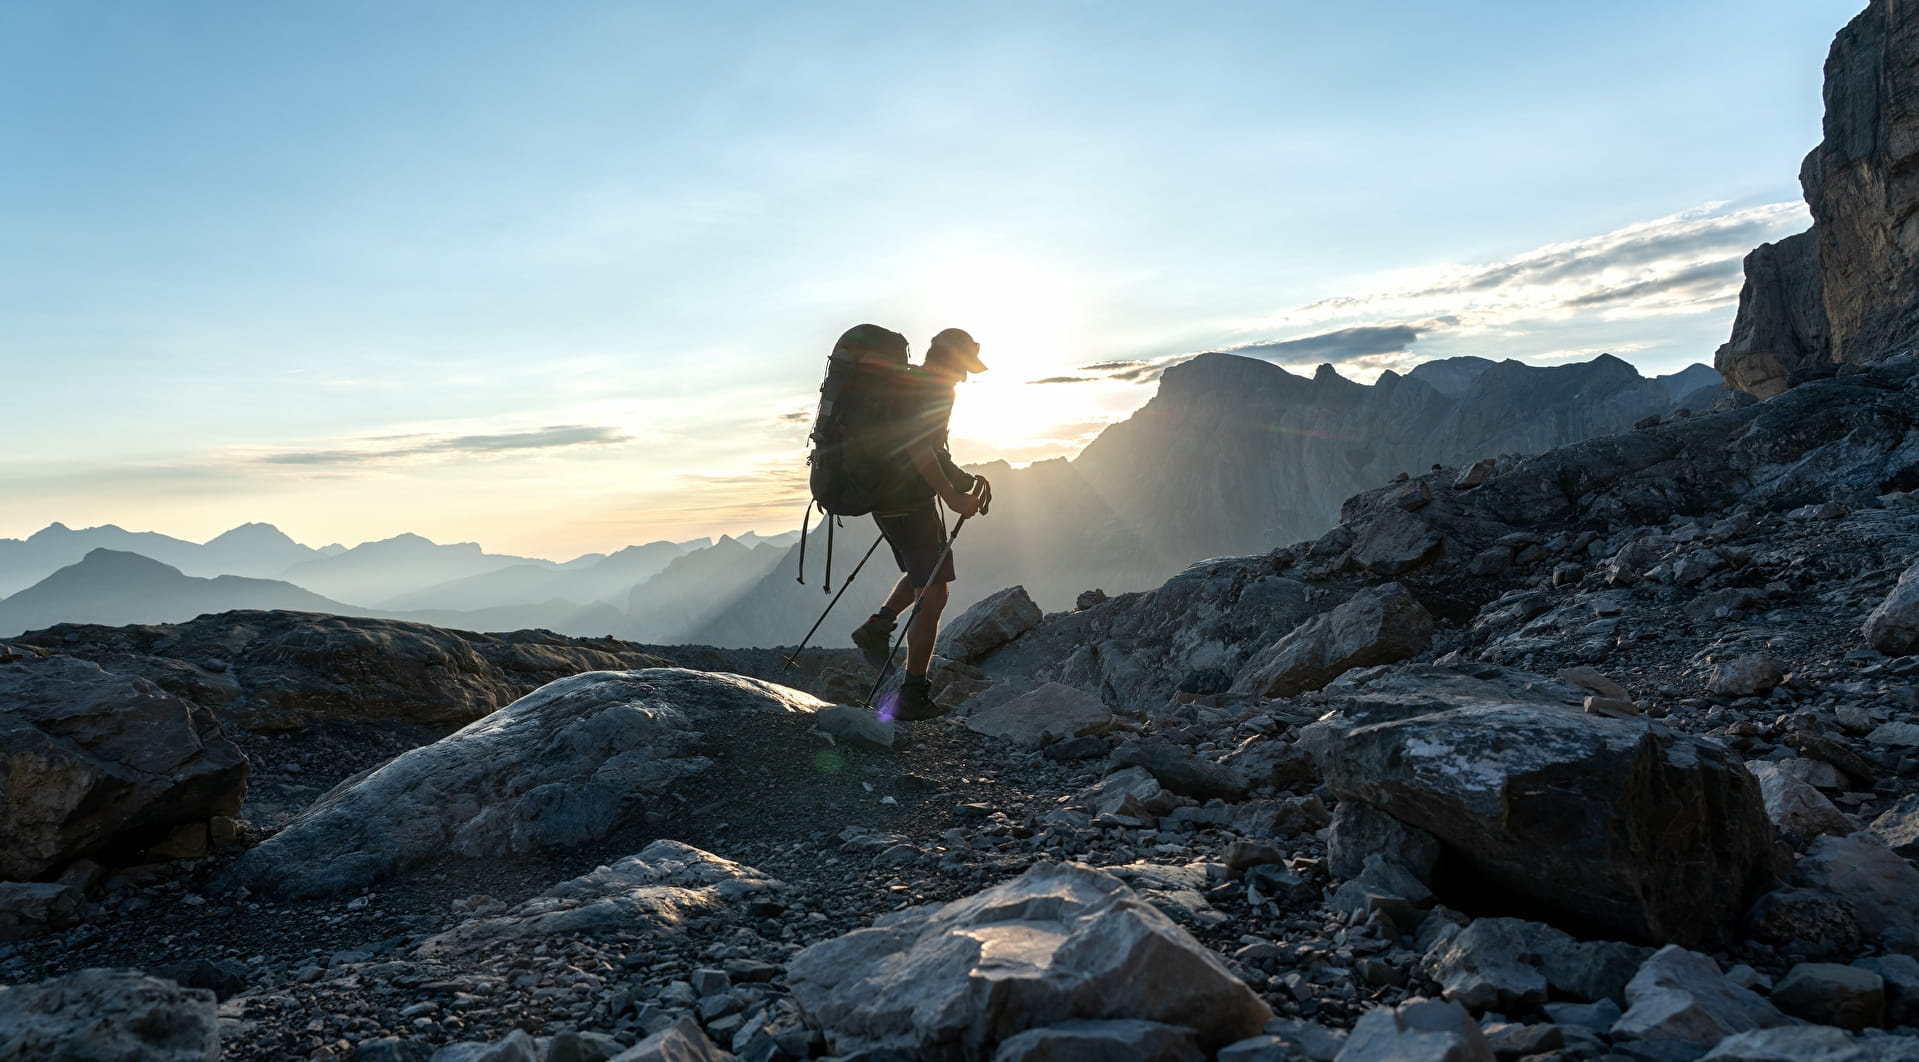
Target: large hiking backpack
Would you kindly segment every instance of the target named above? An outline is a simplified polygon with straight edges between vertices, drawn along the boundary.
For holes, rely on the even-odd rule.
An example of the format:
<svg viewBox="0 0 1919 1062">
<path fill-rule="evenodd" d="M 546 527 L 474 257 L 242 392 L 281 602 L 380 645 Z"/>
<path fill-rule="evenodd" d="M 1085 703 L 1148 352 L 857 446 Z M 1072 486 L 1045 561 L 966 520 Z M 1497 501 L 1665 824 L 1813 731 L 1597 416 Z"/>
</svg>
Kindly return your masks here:
<svg viewBox="0 0 1919 1062">
<path fill-rule="evenodd" d="M 885 426 L 884 405 L 908 370 L 908 343 L 904 335 L 870 324 L 861 324 L 842 334 L 829 359 L 811 439 L 809 485 L 814 502 L 829 516 L 862 516 L 872 511 L 886 485 L 887 459 L 874 435 Z"/>
</svg>

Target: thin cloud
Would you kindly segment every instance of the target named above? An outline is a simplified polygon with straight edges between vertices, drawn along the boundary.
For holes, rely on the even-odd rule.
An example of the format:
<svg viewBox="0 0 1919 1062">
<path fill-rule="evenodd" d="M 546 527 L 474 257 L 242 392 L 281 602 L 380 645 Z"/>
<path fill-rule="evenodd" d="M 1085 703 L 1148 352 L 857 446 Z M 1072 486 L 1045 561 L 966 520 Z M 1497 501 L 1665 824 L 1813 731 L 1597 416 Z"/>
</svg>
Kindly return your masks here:
<svg viewBox="0 0 1919 1062">
<path fill-rule="evenodd" d="M 1503 261 L 1426 271 L 1425 279 L 1377 291 L 1336 296 L 1304 305 L 1253 326 L 1262 330 L 1346 321 L 1354 327 L 1376 327 L 1373 321 L 1451 318 L 1461 333 L 1478 335 L 1525 321 L 1551 320 L 1599 310 L 1611 317 L 1691 314 L 1736 303 L 1741 261 L 1755 244 L 1783 236 L 1807 223 L 1803 203 L 1782 202 L 1729 211 L 1715 206 L 1643 222 L 1589 238 L 1547 245 Z"/>
<path fill-rule="evenodd" d="M 1032 384 L 1063 384 L 1093 382 L 1106 379 L 1103 377 L 1076 375 L 1064 375 L 1044 378 L 1028 381 Z"/>
<path fill-rule="evenodd" d="M 1228 353 L 1277 361 L 1341 362 L 1404 352 L 1425 333 L 1434 330 L 1434 325 L 1391 324 L 1359 326 L 1298 338 L 1249 344 L 1228 349 Z"/>
<path fill-rule="evenodd" d="M 288 451 L 265 455 L 257 459 L 260 463 L 295 466 L 361 464 L 425 456 L 480 456 L 515 452 L 615 445 L 631 441 L 634 437 L 615 427 L 599 425 L 556 425 L 522 432 L 439 437 L 416 435 L 374 437 L 366 441 L 405 444 L 316 450 Z"/>
</svg>

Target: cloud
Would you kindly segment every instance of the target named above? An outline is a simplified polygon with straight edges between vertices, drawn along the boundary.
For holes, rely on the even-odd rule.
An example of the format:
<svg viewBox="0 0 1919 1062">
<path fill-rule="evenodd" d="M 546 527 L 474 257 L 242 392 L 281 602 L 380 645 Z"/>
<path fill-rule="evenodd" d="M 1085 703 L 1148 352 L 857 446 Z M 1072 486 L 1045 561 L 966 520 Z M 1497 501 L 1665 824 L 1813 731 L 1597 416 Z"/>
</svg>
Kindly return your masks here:
<svg viewBox="0 0 1919 1062">
<path fill-rule="evenodd" d="M 439 437 L 418 434 L 377 436 L 364 441 L 375 445 L 348 448 L 284 451 L 256 458 L 261 463 L 279 465 L 320 465 L 361 464 L 423 456 L 479 456 L 525 451 L 615 445 L 631 441 L 633 437 L 620 429 L 602 425 L 556 425 L 520 432 Z"/>
<path fill-rule="evenodd" d="M 1424 333 L 1434 330 L 1435 325 L 1429 323 L 1420 325 L 1402 324 L 1357 326 L 1304 337 L 1250 344 L 1230 348 L 1225 352 L 1277 361 L 1304 361 L 1337 362 L 1403 352 Z"/>
<path fill-rule="evenodd" d="M 1058 384 L 1094 382 L 1105 378 L 1103 377 L 1076 375 L 1064 375 L 1041 378 L 1028 382 L 1034 384 Z"/>
<path fill-rule="evenodd" d="M 1593 237 L 1546 245 L 1502 261 L 1428 269 L 1411 280 L 1377 290 L 1321 299 L 1248 326 L 1246 330 L 1348 323 L 1340 331 L 1379 326 L 1381 320 L 1435 320 L 1468 334 L 1483 333 L 1524 321 L 1555 320 L 1598 311 L 1608 318 L 1678 315 L 1726 306 L 1737 300 L 1742 259 L 1757 243 L 1781 237 L 1806 225 L 1806 211 L 1799 202 L 1783 202 L 1732 210 L 1716 205 L 1631 225 Z"/>
</svg>

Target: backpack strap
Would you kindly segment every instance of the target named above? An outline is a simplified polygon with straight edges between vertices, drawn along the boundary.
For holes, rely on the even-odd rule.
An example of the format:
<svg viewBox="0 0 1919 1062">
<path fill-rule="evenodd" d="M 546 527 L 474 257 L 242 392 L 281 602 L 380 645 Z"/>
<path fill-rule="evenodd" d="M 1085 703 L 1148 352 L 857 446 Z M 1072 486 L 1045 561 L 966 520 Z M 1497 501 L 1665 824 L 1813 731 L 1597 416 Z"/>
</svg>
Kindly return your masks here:
<svg viewBox="0 0 1919 1062">
<path fill-rule="evenodd" d="M 810 498 L 803 516 L 801 531 L 802 533 L 799 545 L 799 561 L 796 581 L 801 585 L 805 584 L 804 571 L 806 548 L 806 542 L 809 532 L 809 525 L 815 501 Z"/>
</svg>

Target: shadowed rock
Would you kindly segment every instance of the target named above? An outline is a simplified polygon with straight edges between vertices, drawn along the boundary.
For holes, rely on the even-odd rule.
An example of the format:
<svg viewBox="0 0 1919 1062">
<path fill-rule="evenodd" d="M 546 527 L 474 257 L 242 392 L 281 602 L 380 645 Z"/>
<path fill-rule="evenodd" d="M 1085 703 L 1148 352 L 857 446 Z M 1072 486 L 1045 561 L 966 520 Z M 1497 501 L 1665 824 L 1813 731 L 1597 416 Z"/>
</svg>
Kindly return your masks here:
<svg viewBox="0 0 1919 1062">
<path fill-rule="evenodd" d="M 278 833 L 237 860 L 222 882 L 287 896 L 329 896 L 381 880 L 442 851 L 477 857 L 572 847 L 608 835 L 680 779 L 711 766 L 697 751 L 699 721 L 717 714 L 810 712 L 825 705 L 807 695 L 755 679 L 671 669 L 591 673 L 556 681 L 442 740 L 413 750 L 327 794 Z"/>
<path fill-rule="evenodd" d="M 1433 637 L 1433 617 L 1397 582 L 1361 590 L 1336 608 L 1313 618 L 1249 660 L 1234 681 L 1233 691 L 1269 697 L 1285 697 L 1320 688 L 1349 669 L 1396 662 L 1422 651 Z"/>
<path fill-rule="evenodd" d="M 1496 890 L 1536 908 L 1550 921 L 1644 941 L 1718 940 L 1744 911 L 1746 900 L 1772 877 L 1773 833 L 1757 783 L 1733 754 L 1721 747 L 1644 720 L 1620 720 L 1576 713 L 1559 705 L 1435 699 L 1440 705 L 1401 704 L 1408 717 L 1356 727 L 1321 745 L 1327 780 L 1342 799 L 1362 800 L 1440 839 L 1458 890 Z"/>
<path fill-rule="evenodd" d="M 129 855 L 160 840 L 175 827 L 237 812 L 245 793 L 249 765 L 209 712 L 170 694 L 143 679 L 107 672 L 86 661 L 0 645 L 0 879 L 28 880 L 40 877 L 83 855 Z"/>
<path fill-rule="evenodd" d="M 214 993 L 203 989 L 185 989 L 171 982 L 123 970 L 91 969 L 34 984 L 0 987 L 0 1059 L 55 1059 L 71 1062 L 213 1062 L 220 1057 Z"/>
</svg>

